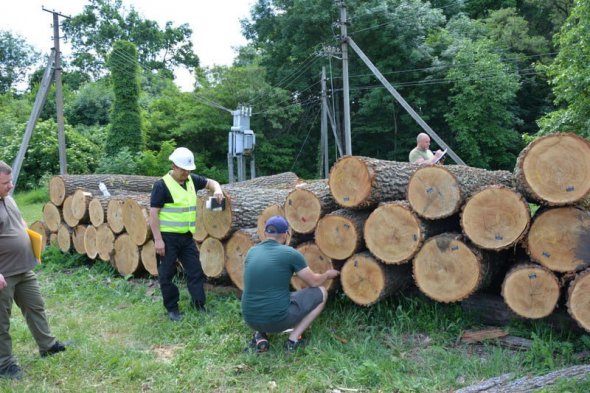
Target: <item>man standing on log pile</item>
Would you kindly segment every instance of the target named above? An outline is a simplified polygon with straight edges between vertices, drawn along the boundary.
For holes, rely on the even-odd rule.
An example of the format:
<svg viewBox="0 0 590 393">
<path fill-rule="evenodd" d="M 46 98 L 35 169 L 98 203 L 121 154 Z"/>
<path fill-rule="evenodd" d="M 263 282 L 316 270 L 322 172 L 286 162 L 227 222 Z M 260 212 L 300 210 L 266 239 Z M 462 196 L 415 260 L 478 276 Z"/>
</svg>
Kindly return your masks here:
<svg viewBox="0 0 590 393">
<path fill-rule="evenodd" d="M 286 245 L 289 227 L 285 218 L 281 216 L 274 216 L 265 221 L 265 240 L 251 248 L 247 254 L 244 265 L 244 289 L 241 300 L 243 316 L 246 323 L 256 331 L 246 350 L 254 349 L 258 353 L 268 351 L 269 345 L 267 333 L 277 333 L 293 328 L 285 344 L 286 351 L 293 351 L 305 344 L 300 336 L 321 313 L 327 301 L 327 290 L 322 286 L 324 282 L 339 275 L 339 271 L 331 269 L 322 274 L 316 274 L 308 267 L 304 257 L 300 252 Z M 290 281 L 294 273 L 311 287 L 290 294 L 289 288 Z"/>
<path fill-rule="evenodd" d="M 429 149 L 430 143 L 430 137 L 425 133 L 420 133 L 417 137 L 417 146 L 410 152 L 409 157 L 409 162 L 411 163 L 423 165 L 426 164 L 433 164 L 439 161 L 443 154 L 444 154 L 442 150 L 438 150 L 434 153 Z"/>
<path fill-rule="evenodd" d="M 214 196 L 219 203 L 223 202 L 224 196 L 220 185 L 217 181 L 189 173 L 196 168 L 193 153 L 187 148 L 181 147 L 174 150 L 169 158 L 172 162 L 172 170 L 154 184 L 151 195 L 150 207 L 150 226 L 153 234 L 158 265 L 158 276 L 164 304 L 169 317 L 173 321 L 182 321 L 182 315 L 179 309 L 179 288 L 172 282 L 177 270 L 176 265 L 177 258 L 181 262 L 186 274 L 188 291 L 191 297 L 191 305 L 198 311 L 206 312 L 204 286 L 205 278 L 199 258 L 199 254 L 193 238 L 196 229 L 197 211 L 197 190 L 205 188 L 213 192 Z"/>
<path fill-rule="evenodd" d="M 0 161 L 0 378 L 20 379 L 23 373 L 12 353 L 12 341 L 9 333 L 12 305 L 14 301 L 20 309 L 39 348 L 40 356 L 45 357 L 64 351 L 66 347 L 51 334 L 45 311 L 44 301 L 41 295 L 36 275 L 32 270 L 38 262 L 33 253 L 30 239 L 27 230 L 27 226 L 14 200 L 9 194 L 13 188 L 12 179 L 12 169 L 4 161 Z"/>
</svg>

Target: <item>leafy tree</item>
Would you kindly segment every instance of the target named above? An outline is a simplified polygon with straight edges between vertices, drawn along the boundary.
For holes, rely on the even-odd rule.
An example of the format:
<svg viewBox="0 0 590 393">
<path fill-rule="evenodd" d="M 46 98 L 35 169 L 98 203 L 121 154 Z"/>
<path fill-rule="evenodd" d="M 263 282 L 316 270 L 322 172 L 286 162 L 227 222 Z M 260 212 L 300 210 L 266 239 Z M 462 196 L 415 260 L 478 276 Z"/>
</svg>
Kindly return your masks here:
<svg viewBox="0 0 590 393">
<path fill-rule="evenodd" d="M 468 165 L 493 169 L 509 169 L 513 168 L 516 157 L 521 148 L 520 139 L 514 128 L 516 120 L 510 109 L 514 101 L 518 87 L 518 77 L 512 68 L 503 63 L 499 55 L 493 52 L 493 44 L 487 40 L 481 40 L 474 42 L 464 40 L 464 46 L 457 54 L 453 63 L 454 67 L 448 72 L 447 79 L 451 85 L 450 110 L 446 117 L 459 145 L 458 153 Z"/>
<path fill-rule="evenodd" d="M 144 141 L 142 129 L 140 111 L 138 103 L 139 93 L 139 85 L 137 55 L 135 47 L 132 43 L 124 41 L 116 41 L 109 60 L 109 65 L 111 69 L 114 94 L 114 99 L 111 124 L 105 150 L 108 156 L 113 156 L 126 146 L 132 154 L 141 151 L 144 145 Z M 120 59 L 128 59 L 123 61 Z"/>
<path fill-rule="evenodd" d="M 548 114 L 539 120 L 542 133 L 557 131 L 575 132 L 586 137 L 590 137 L 590 79 L 588 75 L 588 60 L 590 56 L 590 32 L 589 28 L 590 12 L 590 3 L 583 0 L 576 0 L 570 16 L 566 20 L 559 33 L 555 38 L 559 51 L 554 62 L 546 69 L 555 95 L 555 104 L 561 106 L 557 110 Z"/>
<path fill-rule="evenodd" d="M 536 34 L 543 35 L 546 39 L 550 40 L 556 32 L 558 32 L 573 8 L 574 0 L 523 0 L 518 2 L 519 13 L 530 23 L 531 28 Z"/>
<path fill-rule="evenodd" d="M 16 89 L 18 84 L 25 81 L 26 75 L 39 59 L 39 54 L 20 36 L 7 31 L 0 30 L 0 94 Z"/>
<path fill-rule="evenodd" d="M 176 67 L 183 66 L 191 70 L 199 64 L 198 58 L 194 52 L 191 40 L 192 31 L 187 23 L 174 28 L 171 22 L 167 22 L 162 30 L 156 21 L 142 19 L 134 8 L 130 7 L 126 14 L 120 13 L 127 11 L 123 5 L 122 0 L 89 0 L 82 13 L 64 22 L 63 29 L 73 47 L 73 65 L 96 77 L 101 76 L 109 53 L 114 43 L 119 40 L 132 41 L 137 47 L 139 62 L 141 66 L 149 70 L 166 70 L 168 77 L 172 77 L 172 70 Z"/>
<path fill-rule="evenodd" d="M 73 125 L 81 124 L 86 125 L 105 125 L 109 123 L 109 114 L 114 99 L 113 92 L 110 85 L 104 79 L 95 83 L 88 83 L 84 85 L 76 92 L 74 97 L 69 101 L 65 103 L 65 115 L 69 123 Z"/>
</svg>

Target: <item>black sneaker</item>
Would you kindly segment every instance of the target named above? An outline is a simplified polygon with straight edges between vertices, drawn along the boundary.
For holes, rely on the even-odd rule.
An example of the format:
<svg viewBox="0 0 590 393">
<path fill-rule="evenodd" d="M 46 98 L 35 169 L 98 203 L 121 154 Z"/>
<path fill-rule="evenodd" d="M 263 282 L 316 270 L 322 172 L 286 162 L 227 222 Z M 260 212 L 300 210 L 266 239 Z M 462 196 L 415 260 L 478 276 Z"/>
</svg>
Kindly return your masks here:
<svg viewBox="0 0 590 393">
<path fill-rule="evenodd" d="M 293 341 L 289 339 L 288 338 L 285 342 L 284 347 L 287 352 L 293 352 L 305 346 L 305 341 L 304 339 L 300 339 L 296 341 Z"/>
<path fill-rule="evenodd" d="M 270 345 L 266 333 L 260 332 L 255 332 L 253 340 L 255 341 L 255 345 L 256 351 L 258 353 L 268 352 Z"/>
<path fill-rule="evenodd" d="M 177 322 L 181 321 L 183 319 L 183 315 L 177 310 L 173 311 L 169 311 L 168 314 L 169 317 L 171 321 Z"/>
<path fill-rule="evenodd" d="M 40 350 L 40 355 L 41 357 L 45 357 L 53 355 L 57 353 L 62 352 L 66 350 L 66 346 L 62 343 L 58 341 L 56 341 L 49 349 L 45 350 Z"/>
<path fill-rule="evenodd" d="M 4 367 L 0 369 L 0 378 L 9 379 L 17 379 L 15 380 L 21 379 L 24 374 L 22 370 L 18 365 L 14 364 L 10 364 L 10 365 Z"/>
</svg>

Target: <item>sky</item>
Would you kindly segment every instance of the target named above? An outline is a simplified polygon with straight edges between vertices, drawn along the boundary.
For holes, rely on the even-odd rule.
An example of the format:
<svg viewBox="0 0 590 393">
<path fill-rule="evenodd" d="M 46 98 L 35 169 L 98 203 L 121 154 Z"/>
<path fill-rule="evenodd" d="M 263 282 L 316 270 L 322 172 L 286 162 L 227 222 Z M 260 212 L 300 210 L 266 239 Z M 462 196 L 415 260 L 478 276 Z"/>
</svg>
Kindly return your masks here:
<svg viewBox="0 0 590 393">
<path fill-rule="evenodd" d="M 241 34 L 240 19 L 249 17 L 251 8 L 256 0 L 122 0 L 126 8 L 133 6 L 142 18 L 157 21 L 162 28 L 167 21 L 172 21 L 174 27 L 188 22 L 193 31 L 192 39 L 194 51 L 199 57 L 201 66 L 224 65 L 231 65 L 235 55 L 234 48 L 246 44 L 246 40 Z M 88 0 L 19 0 L 15 1 L 3 0 L 0 9 L 0 29 L 17 33 L 41 53 L 48 54 L 53 46 L 52 13 L 41 10 L 44 8 L 64 15 L 73 16 L 82 12 Z M 186 72 L 176 72 L 176 83 L 184 90 L 191 90 L 193 79 L 187 70 Z M 68 53 L 67 42 L 61 50 L 65 57 Z"/>
</svg>

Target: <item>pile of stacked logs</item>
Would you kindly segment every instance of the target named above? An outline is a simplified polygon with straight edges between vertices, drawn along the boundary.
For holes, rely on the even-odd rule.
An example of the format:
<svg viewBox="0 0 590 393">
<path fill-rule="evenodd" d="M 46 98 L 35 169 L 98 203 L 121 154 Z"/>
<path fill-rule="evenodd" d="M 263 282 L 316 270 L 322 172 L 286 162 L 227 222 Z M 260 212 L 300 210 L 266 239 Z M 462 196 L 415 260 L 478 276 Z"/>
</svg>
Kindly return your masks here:
<svg viewBox="0 0 590 393">
<path fill-rule="evenodd" d="M 331 291 L 339 287 L 356 305 L 369 306 L 411 285 L 435 301 L 447 303 L 461 301 L 484 289 L 497 286 L 509 308 L 520 317 L 535 319 L 549 316 L 563 298 L 571 316 L 583 329 L 590 330 L 590 261 L 584 253 L 586 244 L 580 240 L 590 229 L 590 217 L 584 206 L 590 193 L 590 142 L 573 134 L 553 134 L 534 141 L 520 153 L 514 172 L 485 170 L 471 167 L 450 165 L 424 166 L 357 156 L 344 156 L 332 166 L 328 180 L 304 182 L 291 172 L 222 186 L 226 199 L 225 210 L 215 211 L 206 208 L 207 193 L 200 192 L 198 205 L 199 225 L 195 234 L 205 274 L 212 279 L 229 280 L 241 290 L 244 259 L 248 250 L 263 238 L 263 224 L 271 215 L 284 214 L 290 225 L 289 244 L 302 252 L 312 270 L 320 273 L 333 267 L 341 271 L 340 279 L 326 284 Z M 53 238 L 63 251 L 75 250 L 88 256 L 111 261 L 121 274 L 133 274 L 142 268 L 156 275 L 154 250 L 148 223 L 148 189 L 141 189 L 139 179 L 129 188 L 110 179 L 100 179 L 116 192 L 109 198 L 99 195 L 94 186 L 98 178 L 79 180 L 82 176 L 56 176 L 50 183 L 50 201 L 44 208 L 46 236 Z M 297 289 L 305 285 L 294 277 L 291 284 Z M 539 207 L 533 216 L 529 203 Z M 148 178 L 149 188 L 156 178 Z"/>
</svg>

